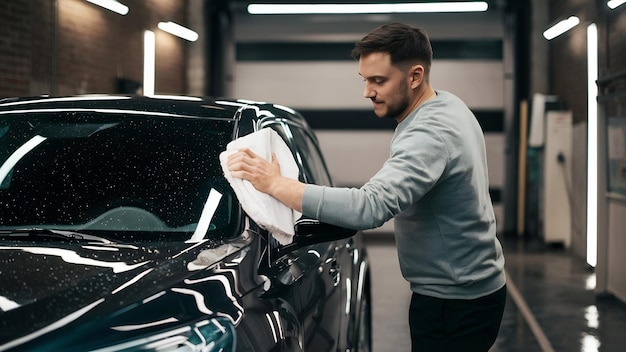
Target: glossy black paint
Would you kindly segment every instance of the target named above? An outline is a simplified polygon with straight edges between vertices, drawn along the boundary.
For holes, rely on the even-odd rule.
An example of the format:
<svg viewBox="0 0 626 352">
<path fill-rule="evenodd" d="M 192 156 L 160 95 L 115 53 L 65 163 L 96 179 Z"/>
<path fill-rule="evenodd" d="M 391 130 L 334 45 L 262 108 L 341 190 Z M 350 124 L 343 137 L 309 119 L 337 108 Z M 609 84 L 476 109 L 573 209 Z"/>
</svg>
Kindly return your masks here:
<svg viewBox="0 0 626 352">
<path fill-rule="evenodd" d="M 1 220 L 0 225 L 0 351 L 52 351 L 139 350 L 131 341 L 158 343 L 172 342 L 174 336 L 189 336 L 213 323 L 225 331 L 233 329 L 236 339 L 228 348 L 239 351 L 368 351 L 369 331 L 369 292 L 369 269 L 366 251 L 359 233 L 309 221 L 300 223 L 293 246 L 280 246 L 236 205 L 230 210 L 229 225 L 198 242 L 186 241 L 188 234 L 163 231 L 83 231 L 102 238 L 74 235 L 66 237 L 56 234 L 32 230 L 16 231 L 17 220 Z M 25 120 L 35 116 L 74 114 L 103 117 L 109 114 L 147 118 L 214 120 L 231 125 L 231 139 L 262 128 L 276 128 L 301 162 L 301 179 L 306 182 L 331 183 L 322 159 L 315 161 L 317 140 L 303 118 L 290 109 L 270 104 L 210 98 L 187 100 L 183 98 L 84 96 L 56 98 L 38 97 L 0 100 L 0 130 L 4 121 L 17 116 Z M 0 163 L 6 162 L 8 151 L 0 151 Z"/>
</svg>

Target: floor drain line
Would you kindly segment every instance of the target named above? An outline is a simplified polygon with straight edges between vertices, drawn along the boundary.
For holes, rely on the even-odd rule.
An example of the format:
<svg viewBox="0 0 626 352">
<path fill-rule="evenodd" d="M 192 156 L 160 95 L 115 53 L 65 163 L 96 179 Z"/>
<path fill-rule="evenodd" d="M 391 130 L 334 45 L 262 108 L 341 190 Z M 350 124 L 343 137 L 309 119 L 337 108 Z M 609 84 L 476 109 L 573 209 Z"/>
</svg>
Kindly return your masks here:
<svg viewBox="0 0 626 352">
<path fill-rule="evenodd" d="M 506 272 L 507 282 L 507 291 L 512 298 L 538 342 L 543 352 L 554 352 L 553 348 L 545 334 L 536 320 L 522 296 L 508 274 Z"/>
</svg>

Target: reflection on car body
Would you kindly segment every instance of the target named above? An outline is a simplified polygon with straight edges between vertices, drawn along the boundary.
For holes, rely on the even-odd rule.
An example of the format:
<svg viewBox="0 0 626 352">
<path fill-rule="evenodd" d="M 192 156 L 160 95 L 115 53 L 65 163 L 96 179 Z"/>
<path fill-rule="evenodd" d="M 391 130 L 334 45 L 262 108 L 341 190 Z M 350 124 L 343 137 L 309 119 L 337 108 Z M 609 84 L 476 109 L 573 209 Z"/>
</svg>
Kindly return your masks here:
<svg viewBox="0 0 626 352">
<path fill-rule="evenodd" d="M 262 128 L 272 128 L 286 141 L 300 167 L 300 181 L 332 185 L 315 136 L 302 116 L 291 109 L 277 105 L 239 100 L 98 95 L 54 98 L 42 97 L 6 99 L 0 101 L 0 320 L 0 351 L 369 351 L 371 344 L 368 258 L 360 233 L 303 218 L 296 224 L 293 244 L 282 246 L 246 215 L 223 175 L 218 158 L 229 141 Z"/>
</svg>

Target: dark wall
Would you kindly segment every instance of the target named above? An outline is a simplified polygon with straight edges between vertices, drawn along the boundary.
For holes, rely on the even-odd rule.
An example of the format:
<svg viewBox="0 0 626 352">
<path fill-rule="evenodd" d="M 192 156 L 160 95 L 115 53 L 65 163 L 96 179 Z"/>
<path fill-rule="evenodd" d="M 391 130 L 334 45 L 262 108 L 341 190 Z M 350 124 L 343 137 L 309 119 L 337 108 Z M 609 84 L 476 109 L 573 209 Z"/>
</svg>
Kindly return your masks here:
<svg viewBox="0 0 626 352">
<path fill-rule="evenodd" d="M 603 21 L 605 26 L 602 28 L 605 38 L 605 52 L 603 53 L 604 59 L 600 61 L 601 69 L 601 76 L 626 71 L 626 9 L 621 8 L 621 11 L 604 11 Z"/>
<path fill-rule="evenodd" d="M 551 0 L 550 5 L 550 19 L 555 22 L 574 14 L 580 18 L 580 24 L 570 31 L 552 40 L 549 49 L 550 54 L 549 69 L 550 94 L 558 95 L 563 101 L 568 109 L 572 110 L 575 123 L 587 120 L 587 30 L 588 24 L 595 23 L 598 29 L 599 43 L 599 78 L 626 70 L 626 4 L 613 10 L 609 9 L 605 0 Z"/>
<path fill-rule="evenodd" d="M 158 22 L 170 20 L 185 25 L 186 1 L 176 0 L 127 0 L 123 2 L 131 9 L 125 17 L 82 0 L 11 0 L 0 3 L 0 97 L 48 94 L 114 93 L 120 91 L 120 81 L 126 84 L 123 89 L 132 89 L 134 83 L 141 84 L 143 77 L 143 34 L 145 30 L 153 30 L 156 36 L 156 75 L 155 92 L 162 94 L 184 94 L 186 86 L 185 78 L 186 46 L 188 42 L 157 29 Z"/>
</svg>

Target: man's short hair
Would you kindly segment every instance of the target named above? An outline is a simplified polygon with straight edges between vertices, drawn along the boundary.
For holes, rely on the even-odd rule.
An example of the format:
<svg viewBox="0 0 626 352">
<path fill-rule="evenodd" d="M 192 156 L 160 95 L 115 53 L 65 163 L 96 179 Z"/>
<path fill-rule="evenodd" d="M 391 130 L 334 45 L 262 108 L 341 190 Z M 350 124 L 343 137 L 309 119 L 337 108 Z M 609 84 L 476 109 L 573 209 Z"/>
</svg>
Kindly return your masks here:
<svg viewBox="0 0 626 352">
<path fill-rule="evenodd" d="M 398 66 L 405 63 L 417 61 L 424 66 L 426 72 L 429 72 L 433 56 L 431 43 L 427 34 L 424 30 L 410 25 L 399 23 L 392 23 L 377 27 L 356 43 L 352 52 L 352 57 L 357 60 L 362 56 L 377 52 L 390 54 L 391 64 Z"/>
</svg>

